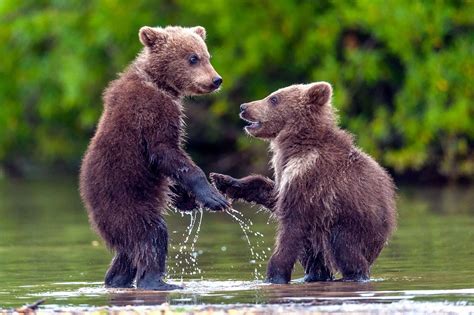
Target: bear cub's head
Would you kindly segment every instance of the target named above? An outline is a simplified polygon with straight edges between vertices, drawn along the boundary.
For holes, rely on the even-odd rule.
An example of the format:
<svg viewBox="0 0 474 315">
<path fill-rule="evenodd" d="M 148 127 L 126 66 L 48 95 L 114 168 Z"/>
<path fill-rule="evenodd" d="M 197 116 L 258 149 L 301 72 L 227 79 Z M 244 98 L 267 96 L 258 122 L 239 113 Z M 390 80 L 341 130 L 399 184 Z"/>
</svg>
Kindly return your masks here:
<svg viewBox="0 0 474 315">
<path fill-rule="evenodd" d="M 274 139 L 282 132 L 297 133 L 304 129 L 309 130 L 314 127 L 319 126 L 331 126 L 334 122 L 334 114 L 330 103 L 332 95 L 332 88 L 330 84 L 326 82 L 316 82 L 309 84 L 300 84 L 294 85 L 280 89 L 272 93 L 264 99 L 243 104 L 240 107 L 241 110 L 240 117 L 244 120 L 249 123 L 245 128 L 246 132 L 252 136 L 265 139 Z"/>
<path fill-rule="evenodd" d="M 143 54 L 139 57 L 143 62 L 144 69 L 158 85 L 167 86 L 184 95 L 192 95 L 209 93 L 218 89 L 222 83 L 222 79 L 214 69 L 210 63 L 210 55 L 205 43 L 206 33 L 205 29 L 200 26 L 190 28 L 186 28 L 177 26 L 169 26 L 164 28 L 143 26 L 139 32 L 139 39 L 145 48 Z"/>
</svg>

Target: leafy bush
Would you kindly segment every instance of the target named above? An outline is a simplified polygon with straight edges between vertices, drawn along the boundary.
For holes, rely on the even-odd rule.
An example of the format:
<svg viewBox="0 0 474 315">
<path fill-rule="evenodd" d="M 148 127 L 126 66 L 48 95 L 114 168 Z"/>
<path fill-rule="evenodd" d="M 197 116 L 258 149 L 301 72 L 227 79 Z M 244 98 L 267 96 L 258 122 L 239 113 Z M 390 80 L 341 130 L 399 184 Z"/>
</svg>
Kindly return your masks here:
<svg viewBox="0 0 474 315">
<path fill-rule="evenodd" d="M 136 35 L 140 26 L 175 24 L 188 26 L 201 25 L 207 28 L 209 46 L 215 68 L 225 79 L 221 94 L 195 99 L 188 105 L 189 127 L 189 149 L 198 161 L 209 169 L 236 173 L 266 169 L 266 145 L 244 136 L 237 115 L 240 102 L 263 97 L 277 88 L 295 83 L 324 80 L 332 83 L 335 91 L 334 104 L 339 110 L 341 125 L 356 134 L 360 146 L 397 174 L 431 174 L 453 179 L 474 177 L 474 88 L 474 3 L 470 1 L 372 1 L 223 1 L 219 0 L 197 1 L 188 0 L 164 1 L 21 1 L 5 0 L 0 3 L 0 75 L 0 161 L 5 171 L 28 170 L 31 165 L 76 167 L 93 131 L 101 111 L 101 92 L 109 81 L 130 62 L 141 48 Z"/>
</svg>

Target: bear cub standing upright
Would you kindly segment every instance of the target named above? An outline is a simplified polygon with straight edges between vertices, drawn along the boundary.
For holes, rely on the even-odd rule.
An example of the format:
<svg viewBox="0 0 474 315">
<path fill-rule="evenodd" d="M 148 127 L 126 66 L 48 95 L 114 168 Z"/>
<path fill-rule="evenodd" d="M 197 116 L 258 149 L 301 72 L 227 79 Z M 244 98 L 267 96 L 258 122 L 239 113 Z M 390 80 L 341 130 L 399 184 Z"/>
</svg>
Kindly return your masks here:
<svg viewBox="0 0 474 315">
<path fill-rule="evenodd" d="M 139 32 L 139 38 L 144 48 L 134 61 L 104 92 L 104 109 L 95 134 L 91 141 L 83 160 L 80 176 L 80 192 L 89 214 L 90 221 L 109 247 L 116 253 L 106 274 L 105 283 L 106 287 L 131 287 L 135 279 L 137 288 L 145 289 L 164 290 L 178 288 L 164 282 L 168 240 L 167 228 L 162 216 L 172 194 L 175 206 L 182 210 L 190 210 L 201 205 L 216 211 L 228 207 L 228 202 L 208 181 L 202 170 L 197 167 L 182 148 L 183 128 L 182 96 L 203 94 L 218 90 L 222 80 L 209 62 L 210 57 L 205 42 L 205 29 L 199 26 L 193 28 L 171 27 L 162 28 L 142 27 Z"/>
<path fill-rule="evenodd" d="M 333 280 L 337 271 L 342 272 L 343 280 L 352 281 L 368 280 L 370 268 L 393 231 L 396 219 L 394 183 L 388 173 L 369 156 L 355 146 L 351 135 L 338 127 L 331 103 L 332 89 L 326 81 L 305 85 L 294 85 L 278 90 L 264 99 L 241 105 L 241 118 L 250 123 L 245 129 L 252 136 L 269 140 L 273 156 L 272 160 L 275 182 L 258 174 L 239 179 L 220 174 L 211 174 L 211 178 L 218 189 L 229 197 L 263 205 L 271 211 L 278 221 L 278 232 L 274 252 L 268 263 L 267 281 L 273 283 L 289 283 L 294 263 L 299 260 L 305 270 L 305 282 Z"/>
</svg>

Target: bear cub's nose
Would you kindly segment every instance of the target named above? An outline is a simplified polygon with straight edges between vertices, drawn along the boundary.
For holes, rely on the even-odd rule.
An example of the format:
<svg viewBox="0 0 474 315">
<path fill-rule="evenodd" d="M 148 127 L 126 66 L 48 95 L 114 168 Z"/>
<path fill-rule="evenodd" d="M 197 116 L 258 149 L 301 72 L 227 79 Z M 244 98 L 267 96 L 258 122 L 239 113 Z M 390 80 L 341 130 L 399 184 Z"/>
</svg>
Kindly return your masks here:
<svg viewBox="0 0 474 315">
<path fill-rule="evenodd" d="M 219 76 L 215 77 L 214 77 L 212 82 L 213 82 L 214 87 L 217 88 L 221 85 L 223 81 L 221 77 Z"/>
<path fill-rule="evenodd" d="M 243 103 L 245 104 L 241 104 L 240 107 L 241 112 L 245 111 L 246 107 L 247 109 L 247 104 Z"/>
</svg>

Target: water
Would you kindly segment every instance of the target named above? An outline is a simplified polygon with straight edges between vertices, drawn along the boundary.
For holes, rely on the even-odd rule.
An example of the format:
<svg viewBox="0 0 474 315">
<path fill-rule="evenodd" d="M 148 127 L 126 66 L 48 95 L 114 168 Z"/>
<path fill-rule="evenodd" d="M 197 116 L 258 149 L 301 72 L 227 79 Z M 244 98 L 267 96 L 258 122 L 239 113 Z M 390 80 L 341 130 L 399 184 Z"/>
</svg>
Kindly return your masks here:
<svg viewBox="0 0 474 315">
<path fill-rule="evenodd" d="M 235 222 L 239 225 L 246 240 L 250 251 L 251 257 L 252 259 L 248 262 L 252 264 L 257 264 L 254 271 L 255 280 L 264 279 L 264 275 L 258 271 L 261 267 L 263 262 L 267 259 L 266 249 L 259 248 L 264 245 L 264 240 L 257 240 L 254 245 L 249 238 L 249 234 L 250 234 L 258 238 L 262 238 L 265 236 L 263 234 L 257 231 L 252 230 L 251 226 L 253 225 L 252 220 L 247 218 L 239 211 L 235 209 L 231 208 L 224 211 L 233 218 Z M 270 248 L 267 249 L 269 252 Z"/>
<path fill-rule="evenodd" d="M 300 307 L 319 306 L 328 308 L 353 307 L 365 302 L 363 310 L 393 302 L 402 307 L 408 303 L 424 302 L 431 307 L 442 307 L 446 302 L 456 306 L 474 305 L 474 187 L 435 188 L 431 187 L 401 187 L 399 191 L 399 226 L 395 236 L 372 269 L 372 281 L 368 283 L 340 283 L 336 282 L 305 284 L 296 282 L 286 286 L 274 286 L 263 284 L 260 278 L 265 273 L 266 259 L 264 255 L 273 244 L 275 225 L 272 221 L 267 225 L 268 215 L 253 208 L 236 204 L 235 208 L 245 216 L 233 211 L 187 215 L 171 212 L 167 217 L 171 240 L 169 258 L 170 282 L 183 284 L 186 289 L 173 292 L 139 292 L 135 290 L 107 290 L 102 287 L 102 280 L 111 256 L 104 247 L 102 242 L 90 229 L 79 199 L 75 179 L 58 179 L 39 181 L 0 181 L 0 308 L 13 308 L 45 297 L 47 309 L 67 306 L 86 307 L 109 305 L 156 305 L 166 302 L 172 305 L 203 307 L 207 305 L 260 305 L 265 308 L 290 307 L 296 310 Z M 304 275 L 299 265 L 292 276 L 296 280 Z M 182 258 L 186 256 L 190 263 L 184 266 Z"/>
<path fill-rule="evenodd" d="M 202 272 L 198 265 L 198 255 L 204 253 L 201 251 L 196 251 L 196 245 L 201 227 L 203 215 L 203 209 L 198 209 L 194 212 L 180 212 L 179 210 L 173 209 L 175 213 L 180 214 L 182 218 L 186 215 L 190 216 L 189 223 L 179 242 L 176 237 L 177 231 L 173 231 L 170 237 L 171 249 L 173 250 L 178 249 L 177 253 L 174 257 L 174 265 L 169 264 L 168 271 L 168 279 L 179 278 L 183 285 L 183 280 L 186 275 L 194 275 L 201 274 Z M 198 220 L 198 224 L 196 230 L 193 228 Z M 180 244 L 177 246 L 173 245 L 176 243 Z M 192 238 L 191 245 L 189 243 Z"/>
</svg>

